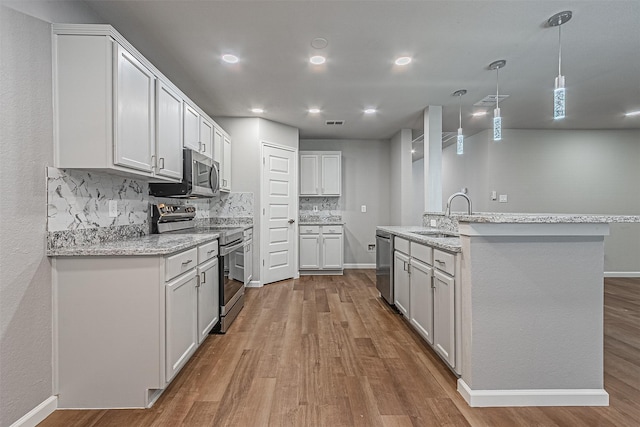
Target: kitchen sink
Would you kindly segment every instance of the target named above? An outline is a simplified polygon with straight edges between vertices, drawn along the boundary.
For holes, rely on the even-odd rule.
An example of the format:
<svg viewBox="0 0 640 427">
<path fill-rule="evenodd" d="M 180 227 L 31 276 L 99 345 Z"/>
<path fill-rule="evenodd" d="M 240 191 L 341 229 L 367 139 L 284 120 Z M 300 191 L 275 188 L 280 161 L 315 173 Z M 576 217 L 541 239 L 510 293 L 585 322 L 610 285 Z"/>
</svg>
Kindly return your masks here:
<svg viewBox="0 0 640 427">
<path fill-rule="evenodd" d="M 447 233 L 439 231 L 411 231 L 410 233 L 428 237 L 437 238 L 446 238 L 459 237 L 458 235 L 451 233 Z"/>
</svg>

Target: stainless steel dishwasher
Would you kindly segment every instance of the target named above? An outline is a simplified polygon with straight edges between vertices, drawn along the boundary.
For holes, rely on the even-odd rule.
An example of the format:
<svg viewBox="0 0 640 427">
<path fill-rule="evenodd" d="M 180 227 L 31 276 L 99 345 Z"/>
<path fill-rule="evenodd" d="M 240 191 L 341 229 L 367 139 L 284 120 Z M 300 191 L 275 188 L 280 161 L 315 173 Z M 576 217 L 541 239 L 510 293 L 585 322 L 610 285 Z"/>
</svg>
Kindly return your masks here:
<svg viewBox="0 0 640 427">
<path fill-rule="evenodd" d="M 384 300 L 389 304 L 393 306 L 394 302 L 393 264 L 393 254 L 394 250 L 393 243 L 393 238 L 391 234 L 381 230 L 376 230 L 376 286 Z"/>
</svg>

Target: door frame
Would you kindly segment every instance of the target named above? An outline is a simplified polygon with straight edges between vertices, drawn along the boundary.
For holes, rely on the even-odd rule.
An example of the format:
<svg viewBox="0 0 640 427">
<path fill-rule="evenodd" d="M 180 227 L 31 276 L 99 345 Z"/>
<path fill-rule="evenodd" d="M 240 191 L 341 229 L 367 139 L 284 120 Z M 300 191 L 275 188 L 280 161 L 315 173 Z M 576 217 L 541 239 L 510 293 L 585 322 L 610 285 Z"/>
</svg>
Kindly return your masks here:
<svg viewBox="0 0 640 427">
<path fill-rule="evenodd" d="M 299 230 L 299 194 L 298 151 L 300 149 L 275 143 L 265 140 L 260 140 L 260 158 L 264 160 L 260 164 L 260 209 L 258 222 L 260 230 L 260 278 L 261 286 L 264 286 L 265 271 L 266 267 L 265 262 L 265 256 L 268 251 L 267 241 L 268 239 L 268 229 L 265 225 L 264 217 L 266 212 L 264 204 L 264 200 L 266 200 L 267 190 L 264 178 L 265 162 L 264 164 L 265 154 L 265 147 L 280 149 L 294 153 L 293 170 L 293 177 L 294 205 L 293 216 L 296 221 L 294 224 L 293 243 L 293 254 L 294 258 L 293 263 L 294 268 L 293 279 L 299 279 L 298 229 Z"/>
</svg>

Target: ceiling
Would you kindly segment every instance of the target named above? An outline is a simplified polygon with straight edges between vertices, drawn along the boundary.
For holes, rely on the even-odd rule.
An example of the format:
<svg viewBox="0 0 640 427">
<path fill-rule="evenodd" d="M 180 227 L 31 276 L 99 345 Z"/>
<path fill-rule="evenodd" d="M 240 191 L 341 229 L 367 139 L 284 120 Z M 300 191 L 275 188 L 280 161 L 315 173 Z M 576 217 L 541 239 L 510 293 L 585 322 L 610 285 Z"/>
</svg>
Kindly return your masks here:
<svg viewBox="0 0 640 427">
<path fill-rule="evenodd" d="M 460 88 L 469 91 L 462 98 L 463 127 L 469 136 L 491 126 L 491 116 L 473 117 L 474 103 L 496 91 L 496 73 L 486 67 L 495 60 L 506 59 L 506 67 L 500 70 L 500 93 L 510 95 L 501 105 L 504 128 L 535 129 L 640 129 L 640 116 L 626 117 L 624 112 L 640 109 L 640 1 L 260 1 L 87 1 L 91 8 L 111 24 L 210 116 L 261 117 L 300 128 L 300 138 L 347 139 L 387 139 L 403 128 L 422 129 L 422 112 L 427 105 L 443 105 L 443 132 L 458 129 L 458 99 L 451 94 Z M 573 10 L 573 18 L 562 27 L 562 67 L 567 89 L 567 117 L 559 122 L 552 119 L 553 82 L 558 70 L 558 29 L 545 26 L 548 18 L 561 10 Z M 324 54 L 328 61 L 319 67 L 309 63 L 310 55 Z M 231 52 L 241 59 L 236 65 L 224 63 L 220 56 Z M 313 49 L 311 41 L 319 36 L 329 41 L 325 49 Z M 400 56 L 411 56 L 414 60 L 405 67 L 396 66 L 393 61 Z M 343 126 L 327 126 L 325 120 L 345 120 Z M 378 108 L 377 114 L 364 114 L 364 108 Z M 249 110 L 254 107 L 264 108 L 265 112 L 257 115 Z M 308 108 L 321 108 L 321 114 L 309 114 Z"/>
</svg>

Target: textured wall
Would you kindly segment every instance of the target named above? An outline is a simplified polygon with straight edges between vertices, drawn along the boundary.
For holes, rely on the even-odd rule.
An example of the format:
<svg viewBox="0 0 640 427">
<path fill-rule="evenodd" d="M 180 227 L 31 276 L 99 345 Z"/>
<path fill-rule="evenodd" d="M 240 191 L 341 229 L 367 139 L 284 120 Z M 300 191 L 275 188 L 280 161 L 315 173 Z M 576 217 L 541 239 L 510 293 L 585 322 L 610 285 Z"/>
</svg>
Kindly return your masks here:
<svg viewBox="0 0 640 427">
<path fill-rule="evenodd" d="M 49 24 L 0 5 L 0 80 L 1 84 L 0 111 L 0 192 L 3 198 L 3 207 L 0 216 L 0 426 L 8 426 L 52 395 L 52 331 L 51 266 L 45 254 L 46 234 L 46 196 L 45 169 L 53 160 L 52 131 L 51 32 Z"/>
</svg>

